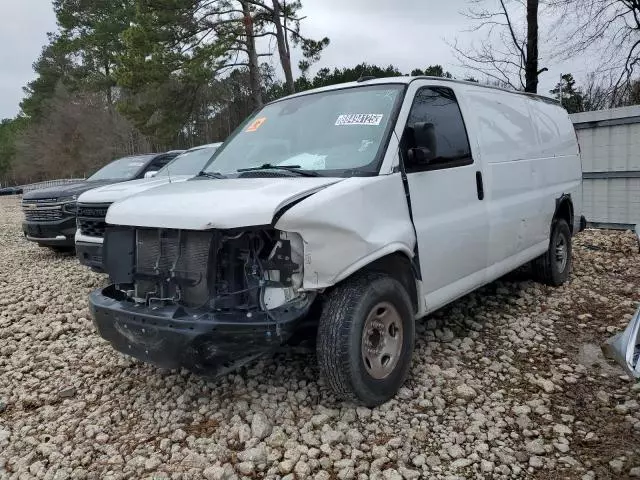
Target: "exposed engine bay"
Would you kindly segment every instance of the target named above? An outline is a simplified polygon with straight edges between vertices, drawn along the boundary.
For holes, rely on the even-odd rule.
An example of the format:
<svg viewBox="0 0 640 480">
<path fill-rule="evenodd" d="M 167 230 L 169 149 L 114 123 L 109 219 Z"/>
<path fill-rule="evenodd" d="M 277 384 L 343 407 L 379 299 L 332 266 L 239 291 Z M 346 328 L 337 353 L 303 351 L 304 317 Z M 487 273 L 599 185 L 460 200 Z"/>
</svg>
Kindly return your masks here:
<svg viewBox="0 0 640 480">
<path fill-rule="evenodd" d="M 105 266 L 117 288 L 130 301 L 138 305 L 152 308 L 170 305 L 178 305 L 188 310 L 195 309 L 213 312 L 234 312 L 270 311 L 293 301 L 297 304 L 311 302 L 312 298 L 301 292 L 302 283 L 303 243 L 299 235 L 267 228 L 197 231 L 168 229 L 128 228 L 117 227 L 108 230 L 105 239 Z M 128 261 L 123 263 L 123 257 L 128 257 Z"/>
</svg>

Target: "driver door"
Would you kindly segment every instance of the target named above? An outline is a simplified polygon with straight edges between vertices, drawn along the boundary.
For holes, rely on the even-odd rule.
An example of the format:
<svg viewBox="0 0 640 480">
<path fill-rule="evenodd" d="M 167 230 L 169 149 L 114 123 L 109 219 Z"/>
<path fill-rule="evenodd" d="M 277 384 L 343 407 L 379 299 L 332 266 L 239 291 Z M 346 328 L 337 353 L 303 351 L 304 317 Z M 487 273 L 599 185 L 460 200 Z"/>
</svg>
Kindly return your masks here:
<svg viewBox="0 0 640 480">
<path fill-rule="evenodd" d="M 460 107 L 454 91 L 446 86 L 421 87 L 416 92 L 407 122 L 401 145 L 411 200 L 412 213 L 417 236 L 421 272 L 428 311 L 432 311 L 484 284 L 487 269 L 489 232 L 488 210 L 485 199 L 481 164 L 474 159 Z M 429 126 L 429 137 L 410 134 L 425 125 Z M 417 148 L 429 155 L 409 155 L 409 148 Z M 421 146 L 415 142 L 430 143 Z"/>
</svg>

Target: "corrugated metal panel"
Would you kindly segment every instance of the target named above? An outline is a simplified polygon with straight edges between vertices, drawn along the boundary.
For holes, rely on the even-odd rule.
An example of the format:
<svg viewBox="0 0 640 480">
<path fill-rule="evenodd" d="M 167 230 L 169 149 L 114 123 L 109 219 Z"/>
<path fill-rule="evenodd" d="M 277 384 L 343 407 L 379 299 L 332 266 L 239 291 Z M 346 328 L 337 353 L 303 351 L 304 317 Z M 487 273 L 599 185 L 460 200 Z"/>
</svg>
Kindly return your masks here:
<svg viewBox="0 0 640 480">
<path fill-rule="evenodd" d="M 640 223 L 640 178 L 631 178 L 627 179 L 603 179 L 583 180 L 583 207 L 587 221 L 601 223 L 617 223 L 635 225 Z"/>
<path fill-rule="evenodd" d="M 635 106 L 594 112 L 588 112 L 572 115 L 581 148 L 583 171 L 586 177 L 583 182 L 583 208 L 585 216 L 590 223 L 612 225 L 640 225 L 640 106 Z"/>
<path fill-rule="evenodd" d="M 631 171 L 640 170 L 640 123 L 626 125 L 608 126 L 577 130 L 582 155 L 583 172 L 615 171 Z"/>
</svg>

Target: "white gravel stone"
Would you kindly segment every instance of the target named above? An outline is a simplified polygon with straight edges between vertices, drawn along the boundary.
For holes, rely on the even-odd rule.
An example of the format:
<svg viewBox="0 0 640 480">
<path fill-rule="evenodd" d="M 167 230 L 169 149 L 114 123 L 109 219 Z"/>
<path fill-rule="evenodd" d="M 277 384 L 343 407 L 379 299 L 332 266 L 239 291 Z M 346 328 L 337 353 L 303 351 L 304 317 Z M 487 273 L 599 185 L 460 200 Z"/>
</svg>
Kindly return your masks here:
<svg viewBox="0 0 640 480">
<path fill-rule="evenodd" d="M 484 473 L 490 473 L 493 471 L 494 467 L 494 463 L 490 461 L 485 460 L 481 460 L 481 471 Z"/>
<path fill-rule="evenodd" d="M 544 466 L 544 459 L 541 457 L 534 455 L 532 455 L 529 459 L 529 464 L 532 468 L 537 469 L 538 469 Z"/>
<path fill-rule="evenodd" d="M 230 464 L 226 464 L 223 466 L 215 466 L 206 468 L 203 472 L 204 476 L 207 480 L 231 480 L 237 477 L 232 466 Z"/>
<path fill-rule="evenodd" d="M 245 462 L 264 463 L 267 459 L 267 453 L 265 447 L 255 447 L 238 453 L 237 456 L 240 461 Z"/>
<path fill-rule="evenodd" d="M 461 399 L 469 401 L 474 399 L 477 395 L 476 391 L 471 387 L 465 384 L 463 384 L 456 387 L 455 392 L 456 396 Z"/>
<path fill-rule="evenodd" d="M 254 471 L 254 466 L 253 462 L 242 462 L 237 465 L 237 469 L 241 474 L 246 475 L 251 475 Z"/>
<path fill-rule="evenodd" d="M 618 459 L 614 459 L 614 460 L 609 461 L 609 465 L 614 472 L 617 473 L 621 473 L 624 466 L 624 462 L 622 460 Z"/>
<path fill-rule="evenodd" d="M 574 237 L 574 271 L 570 282 L 558 289 L 543 286 L 518 273 L 464 297 L 418 323 L 411 376 L 396 398 L 375 409 L 335 400 L 317 370 L 314 355 L 284 347 L 274 356 L 267 356 L 221 378 L 210 379 L 183 371 L 164 371 L 118 353 L 95 332 L 87 305 L 88 292 L 107 285 L 108 279 L 79 265 L 75 257 L 56 254 L 23 240 L 19 199 L 0 198 L 0 468 L 11 472 L 9 480 L 40 478 L 47 480 L 154 478 L 165 480 L 234 480 L 243 478 L 343 480 L 433 478 L 437 480 L 471 478 L 507 479 L 546 474 L 593 480 L 599 471 L 621 478 L 638 474 L 640 447 L 631 441 L 614 459 L 598 450 L 602 428 L 599 419 L 607 419 L 607 436 L 640 432 L 640 388 L 607 361 L 586 365 L 584 352 L 600 355 L 599 346 L 614 333 L 622 330 L 637 307 L 637 280 L 640 276 L 640 259 L 634 234 L 587 230 Z M 584 450 L 572 445 L 591 445 Z"/>
<path fill-rule="evenodd" d="M 272 424 L 266 415 L 262 412 L 259 412 L 255 414 L 254 413 L 251 425 L 251 435 L 257 439 L 262 440 L 267 437 L 271 434 L 273 428 Z"/>
<path fill-rule="evenodd" d="M 545 449 L 543 440 L 540 439 L 536 439 L 529 442 L 525 445 L 526 450 L 530 453 L 536 455 L 540 455 L 545 454 L 546 450 Z"/>
<path fill-rule="evenodd" d="M 441 460 L 439 456 L 433 455 L 431 455 L 426 458 L 426 463 L 431 467 L 439 466 L 441 464 Z"/>
<path fill-rule="evenodd" d="M 463 448 L 458 445 L 453 445 L 447 449 L 447 452 L 452 458 L 457 459 L 461 458 L 461 457 L 465 456 L 465 452 Z"/>
<path fill-rule="evenodd" d="M 334 445 L 332 444 L 340 443 L 344 441 L 345 437 L 344 433 L 339 431 L 333 430 L 328 430 L 321 433 L 321 440 L 323 444 Z"/>
</svg>

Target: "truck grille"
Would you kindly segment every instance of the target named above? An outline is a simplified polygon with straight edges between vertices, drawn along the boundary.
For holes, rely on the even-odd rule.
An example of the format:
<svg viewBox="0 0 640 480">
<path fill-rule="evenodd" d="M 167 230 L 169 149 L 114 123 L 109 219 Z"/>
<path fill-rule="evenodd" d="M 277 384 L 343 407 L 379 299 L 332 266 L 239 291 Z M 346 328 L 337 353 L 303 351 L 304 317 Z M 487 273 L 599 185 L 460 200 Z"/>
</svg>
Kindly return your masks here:
<svg viewBox="0 0 640 480">
<path fill-rule="evenodd" d="M 27 221 L 54 221 L 59 220 L 63 218 L 63 213 L 60 208 L 54 209 L 34 208 L 36 209 L 25 209 L 24 211 L 25 217 Z"/>
<path fill-rule="evenodd" d="M 54 204 L 59 200 L 56 198 L 42 198 L 40 199 L 31 199 L 27 202 L 30 204 Z"/>
<path fill-rule="evenodd" d="M 77 208 L 77 221 L 81 234 L 88 236 L 103 238 L 106 227 L 106 216 L 108 209 L 111 204 L 79 204 Z"/>
</svg>

